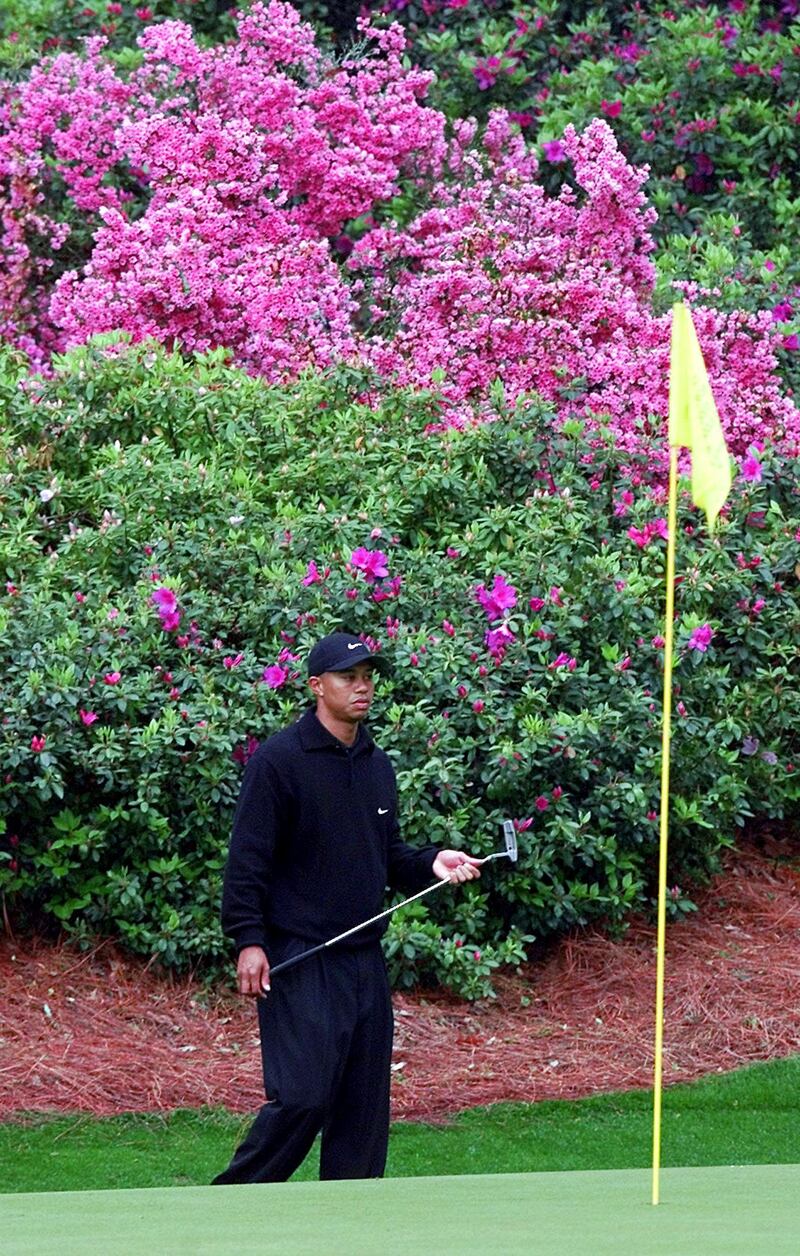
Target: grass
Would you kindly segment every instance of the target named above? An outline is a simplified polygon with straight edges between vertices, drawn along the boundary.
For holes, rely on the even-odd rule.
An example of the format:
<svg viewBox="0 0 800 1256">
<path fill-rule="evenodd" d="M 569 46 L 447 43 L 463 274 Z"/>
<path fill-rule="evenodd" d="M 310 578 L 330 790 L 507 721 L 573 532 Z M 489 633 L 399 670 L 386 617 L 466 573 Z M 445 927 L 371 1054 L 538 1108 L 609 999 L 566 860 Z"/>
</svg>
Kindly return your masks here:
<svg viewBox="0 0 800 1256">
<path fill-rule="evenodd" d="M 466 1112 L 444 1127 L 398 1122 L 392 1129 L 387 1176 L 396 1177 L 600 1169 L 646 1168 L 651 1160 L 652 1098 L 646 1091 L 602 1095 L 578 1101 L 502 1104 Z M 0 1191 L 13 1192 L 204 1185 L 224 1166 L 250 1121 L 222 1110 L 178 1111 L 167 1116 L 133 1115 L 101 1119 L 79 1116 L 49 1118 L 38 1115 L 0 1126 L 0 1162 L 5 1167 Z M 800 1055 L 669 1088 L 664 1097 L 662 1163 L 665 1167 L 744 1164 L 790 1164 L 800 1161 Z M 296 1176 L 303 1181 L 316 1177 L 318 1159 L 313 1151 Z"/>
</svg>

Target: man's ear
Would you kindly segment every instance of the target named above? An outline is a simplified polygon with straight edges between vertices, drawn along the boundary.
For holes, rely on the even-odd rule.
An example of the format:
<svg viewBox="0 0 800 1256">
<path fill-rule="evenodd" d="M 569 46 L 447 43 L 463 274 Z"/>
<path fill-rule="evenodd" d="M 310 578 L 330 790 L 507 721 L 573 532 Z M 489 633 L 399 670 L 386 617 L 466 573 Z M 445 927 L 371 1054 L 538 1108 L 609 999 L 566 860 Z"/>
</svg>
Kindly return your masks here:
<svg viewBox="0 0 800 1256">
<path fill-rule="evenodd" d="M 315 697 L 319 698 L 322 694 L 323 686 L 321 678 L 316 676 L 311 676 L 308 681 L 309 686 Z"/>
</svg>

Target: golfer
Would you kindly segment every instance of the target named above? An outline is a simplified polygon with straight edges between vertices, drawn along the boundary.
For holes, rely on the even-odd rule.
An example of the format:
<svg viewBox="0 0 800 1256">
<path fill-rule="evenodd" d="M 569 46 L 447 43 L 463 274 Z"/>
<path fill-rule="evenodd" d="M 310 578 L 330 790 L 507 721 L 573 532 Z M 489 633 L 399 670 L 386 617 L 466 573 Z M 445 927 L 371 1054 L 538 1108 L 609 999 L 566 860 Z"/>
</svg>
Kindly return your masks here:
<svg viewBox="0 0 800 1256">
<path fill-rule="evenodd" d="M 280 974 L 271 988 L 270 968 L 380 913 L 386 886 L 413 893 L 438 879 L 463 883 L 479 876 L 479 862 L 460 851 L 410 847 L 399 838 L 395 775 L 388 756 L 376 746 L 363 724 L 373 699 L 375 670 L 384 671 L 387 661 L 350 633 L 338 632 L 319 640 L 308 656 L 309 685 L 316 703 L 295 724 L 267 738 L 247 763 L 235 817 L 223 888 L 222 925 L 238 950 L 237 977 L 240 994 L 257 997 L 266 1102 L 217 1184 L 283 1181 L 301 1164 L 321 1130 L 321 1179 L 382 1177 L 388 1145 L 390 1071 L 393 1025 L 392 1008 L 380 938 L 387 922 L 380 921 Z"/>
</svg>

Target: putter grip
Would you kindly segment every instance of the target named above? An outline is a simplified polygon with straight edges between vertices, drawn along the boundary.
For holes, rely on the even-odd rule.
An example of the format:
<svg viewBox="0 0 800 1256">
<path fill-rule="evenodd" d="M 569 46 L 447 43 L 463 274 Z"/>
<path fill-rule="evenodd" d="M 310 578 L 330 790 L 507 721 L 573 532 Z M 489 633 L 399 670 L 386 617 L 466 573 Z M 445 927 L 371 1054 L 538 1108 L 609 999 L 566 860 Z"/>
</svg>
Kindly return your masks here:
<svg viewBox="0 0 800 1256">
<path fill-rule="evenodd" d="M 323 943 L 317 945 L 270 968 L 270 977 L 287 970 L 311 956 L 320 952 L 326 947 L 327 943 Z"/>
</svg>

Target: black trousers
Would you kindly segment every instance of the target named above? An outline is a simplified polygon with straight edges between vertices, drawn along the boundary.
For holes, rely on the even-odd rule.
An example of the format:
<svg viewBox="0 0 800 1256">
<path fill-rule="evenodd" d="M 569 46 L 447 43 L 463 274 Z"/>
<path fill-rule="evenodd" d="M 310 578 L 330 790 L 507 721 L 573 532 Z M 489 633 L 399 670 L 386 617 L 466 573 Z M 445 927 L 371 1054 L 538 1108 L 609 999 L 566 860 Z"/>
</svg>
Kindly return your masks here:
<svg viewBox="0 0 800 1256">
<path fill-rule="evenodd" d="M 390 1072 L 393 1026 L 392 1007 L 383 954 L 379 942 L 352 949 L 331 948 L 276 977 L 269 994 L 258 1002 L 264 1082 L 267 1099 L 243 1143 L 238 1147 L 228 1168 L 214 1180 L 214 1184 L 284 1181 L 290 1177 L 306 1156 L 321 1130 L 320 1179 L 382 1177 L 388 1146 Z M 268 950 L 273 965 L 307 948 L 307 943 L 285 938 Z"/>
</svg>

